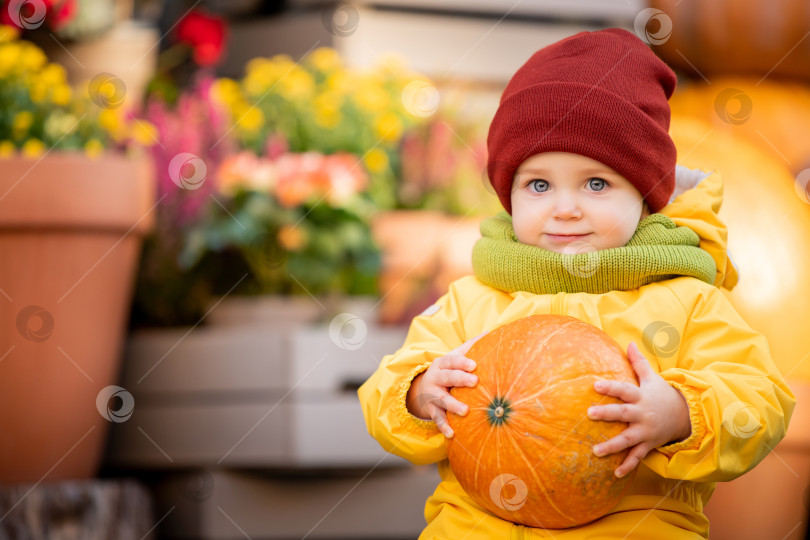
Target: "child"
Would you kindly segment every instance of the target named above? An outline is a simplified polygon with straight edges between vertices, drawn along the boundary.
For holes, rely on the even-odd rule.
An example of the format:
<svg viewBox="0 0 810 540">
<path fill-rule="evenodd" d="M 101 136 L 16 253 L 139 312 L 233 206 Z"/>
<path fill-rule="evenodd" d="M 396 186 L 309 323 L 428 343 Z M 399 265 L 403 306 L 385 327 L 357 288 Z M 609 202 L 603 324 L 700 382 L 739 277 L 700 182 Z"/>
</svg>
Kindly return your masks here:
<svg viewBox="0 0 810 540">
<path fill-rule="evenodd" d="M 472 256 L 475 275 L 457 280 L 434 306 L 413 320 L 404 347 L 386 358 L 359 392 L 369 431 L 388 450 L 417 464 L 438 463 L 442 481 L 426 504 L 424 539 L 592 538 L 707 539 L 710 525 L 702 511 L 718 481 L 729 481 L 752 468 L 783 438 L 795 401 L 772 361 L 765 338 L 747 326 L 719 289 L 734 287 L 737 275 L 726 254 L 726 229 L 717 216 L 723 191 L 719 176 L 678 168 L 676 180 L 676 149 L 668 134 L 670 114 L 668 100 L 676 84 L 675 74 L 630 32 L 614 29 L 577 34 L 536 52 L 508 83 L 489 131 L 489 178 L 507 213 L 485 220 Z M 608 515 L 581 527 L 559 530 L 535 529 L 509 523 L 487 512 L 464 493 L 447 464 L 445 438 L 454 436 L 445 413 L 467 414 L 467 406 L 449 395 L 450 387 L 476 385 L 475 363 L 464 355 L 479 336 L 520 317 L 546 313 L 570 315 L 603 329 L 626 349 L 640 386 L 599 380 L 594 389 L 626 403 L 591 407 L 590 418 L 629 423 L 621 435 L 592 448 L 597 457 L 630 449 L 616 476 L 639 469 L 624 497 Z"/>
</svg>

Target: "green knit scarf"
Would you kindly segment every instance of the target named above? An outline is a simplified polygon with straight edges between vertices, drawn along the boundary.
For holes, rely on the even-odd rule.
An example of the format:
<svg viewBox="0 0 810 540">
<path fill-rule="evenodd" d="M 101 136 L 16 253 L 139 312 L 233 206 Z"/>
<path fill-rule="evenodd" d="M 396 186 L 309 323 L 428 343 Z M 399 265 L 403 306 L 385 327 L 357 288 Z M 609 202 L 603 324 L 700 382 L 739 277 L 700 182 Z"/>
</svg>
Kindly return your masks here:
<svg viewBox="0 0 810 540">
<path fill-rule="evenodd" d="M 482 238 L 475 244 L 472 258 L 474 273 L 479 280 L 492 287 L 509 292 L 524 291 L 539 294 L 566 292 L 604 293 L 613 290 L 629 290 L 653 282 L 680 276 L 691 276 L 711 284 L 715 280 L 716 266 L 710 254 L 700 248 L 698 234 L 686 227 L 679 227 L 669 218 L 661 214 L 653 214 L 641 220 L 633 236 L 625 246 L 578 254 L 562 254 L 518 242 L 514 233 L 511 216 L 503 212 L 483 221 L 481 227 Z"/>
</svg>

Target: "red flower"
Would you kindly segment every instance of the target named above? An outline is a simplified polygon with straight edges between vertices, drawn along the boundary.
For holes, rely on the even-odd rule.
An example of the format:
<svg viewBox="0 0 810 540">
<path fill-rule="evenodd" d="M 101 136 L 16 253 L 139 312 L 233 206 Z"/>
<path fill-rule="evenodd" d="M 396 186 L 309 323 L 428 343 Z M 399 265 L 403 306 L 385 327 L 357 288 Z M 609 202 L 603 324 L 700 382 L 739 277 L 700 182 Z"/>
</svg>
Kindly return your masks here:
<svg viewBox="0 0 810 540">
<path fill-rule="evenodd" d="M 210 15 L 200 10 L 194 10 L 180 20 L 177 29 L 177 36 L 179 41 L 192 47 L 194 61 L 199 65 L 204 67 L 216 64 L 220 59 L 224 50 L 227 31 L 223 18 Z"/>
</svg>

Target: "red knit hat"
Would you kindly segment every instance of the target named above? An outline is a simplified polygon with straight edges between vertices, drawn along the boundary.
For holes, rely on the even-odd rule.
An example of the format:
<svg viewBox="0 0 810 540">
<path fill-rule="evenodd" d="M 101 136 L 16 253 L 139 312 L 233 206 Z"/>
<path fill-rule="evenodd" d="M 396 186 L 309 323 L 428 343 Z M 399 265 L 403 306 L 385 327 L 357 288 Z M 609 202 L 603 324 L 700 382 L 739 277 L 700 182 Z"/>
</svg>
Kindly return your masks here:
<svg viewBox="0 0 810 540">
<path fill-rule="evenodd" d="M 490 181 L 505 209 L 511 214 L 511 192 L 514 174 L 521 163 L 533 155 L 545 152 L 569 152 L 592 158 L 612 168 L 635 186 L 643 196 L 651 212 L 657 212 L 667 204 L 674 189 L 676 147 L 668 134 L 670 119 L 668 100 L 676 85 L 676 74 L 635 35 L 622 29 L 609 29 L 595 32 L 581 32 L 537 51 L 513 76 L 503 94 L 488 134 L 488 173 Z"/>
</svg>

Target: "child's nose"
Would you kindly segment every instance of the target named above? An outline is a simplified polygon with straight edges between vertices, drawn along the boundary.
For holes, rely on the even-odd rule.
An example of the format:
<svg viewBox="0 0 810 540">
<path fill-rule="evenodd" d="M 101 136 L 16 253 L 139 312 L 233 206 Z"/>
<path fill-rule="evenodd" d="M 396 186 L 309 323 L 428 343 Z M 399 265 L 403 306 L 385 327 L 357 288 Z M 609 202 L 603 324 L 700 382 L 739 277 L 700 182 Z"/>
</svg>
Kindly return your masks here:
<svg viewBox="0 0 810 540">
<path fill-rule="evenodd" d="M 553 211 L 556 218 L 561 219 L 573 219 L 581 216 L 581 211 L 577 199 L 574 195 L 562 192 L 557 194 L 554 203 Z"/>
</svg>

